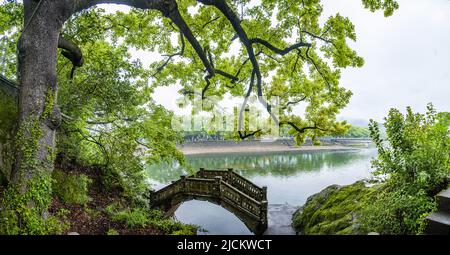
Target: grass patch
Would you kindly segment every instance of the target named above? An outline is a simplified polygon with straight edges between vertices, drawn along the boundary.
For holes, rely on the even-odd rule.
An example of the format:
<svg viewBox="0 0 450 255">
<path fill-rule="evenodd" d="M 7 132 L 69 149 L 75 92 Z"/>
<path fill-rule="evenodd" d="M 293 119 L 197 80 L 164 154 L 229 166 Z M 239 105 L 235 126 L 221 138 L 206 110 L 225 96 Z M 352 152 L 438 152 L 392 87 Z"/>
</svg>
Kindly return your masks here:
<svg viewBox="0 0 450 255">
<path fill-rule="evenodd" d="M 197 230 L 196 226 L 186 224 L 176 221 L 172 219 L 165 219 L 163 213 L 158 210 L 154 210 L 143 208 L 121 208 L 115 203 L 106 207 L 106 211 L 113 221 L 121 222 L 125 224 L 131 228 L 140 228 L 151 227 L 155 229 L 164 234 L 177 235 L 192 235 L 196 234 Z"/>
</svg>

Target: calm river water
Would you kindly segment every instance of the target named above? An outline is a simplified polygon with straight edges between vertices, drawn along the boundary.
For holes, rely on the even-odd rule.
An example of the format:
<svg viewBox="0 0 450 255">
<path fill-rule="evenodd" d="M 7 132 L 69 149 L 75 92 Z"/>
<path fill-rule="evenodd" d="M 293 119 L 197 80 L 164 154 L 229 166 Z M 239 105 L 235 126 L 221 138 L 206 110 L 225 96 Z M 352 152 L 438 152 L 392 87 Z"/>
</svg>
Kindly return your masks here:
<svg viewBox="0 0 450 255">
<path fill-rule="evenodd" d="M 252 154 L 237 154 L 194 156 L 187 157 L 190 169 L 182 168 L 176 165 L 165 164 L 149 166 L 148 171 L 153 187 L 157 190 L 177 179 L 183 174 L 189 174 L 201 167 L 209 169 L 232 167 L 237 172 L 258 185 L 268 187 L 269 216 L 269 228 L 267 233 L 274 234 L 292 234 L 293 232 L 290 226 L 290 216 L 297 207 L 305 203 L 306 199 L 310 196 L 333 184 L 345 185 L 370 176 L 370 161 L 376 154 L 376 149 L 357 149 L 349 151 L 328 151 Z M 198 234 L 252 234 L 247 228 L 236 216 L 219 206 L 205 201 L 192 200 L 182 204 L 175 213 L 175 217 L 182 222 L 198 225 L 204 230 Z"/>
</svg>

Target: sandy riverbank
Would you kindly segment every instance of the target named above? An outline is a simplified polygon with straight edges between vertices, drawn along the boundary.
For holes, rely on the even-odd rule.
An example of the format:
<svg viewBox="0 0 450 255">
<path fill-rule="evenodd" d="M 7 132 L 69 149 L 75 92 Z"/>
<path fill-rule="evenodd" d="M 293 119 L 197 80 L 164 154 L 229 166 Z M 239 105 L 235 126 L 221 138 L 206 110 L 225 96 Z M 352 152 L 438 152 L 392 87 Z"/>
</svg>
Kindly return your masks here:
<svg viewBox="0 0 450 255">
<path fill-rule="evenodd" d="M 198 145 L 191 145 L 187 144 L 178 148 L 186 155 L 197 155 L 220 154 L 243 153 L 258 153 L 281 152 L 310 151 L 328 151 L 349 150 L 353 150 L 357 149 L 354 147 L 338 145 L 309 146 L 303 146 L 299 147 L 286 145 L 274 144 L 250 145 L 241 145 L 243 146 L 236 145 L 232 146 L 224 145 L 211 146 L 211 145 L 204 146 Z"/>
</svg>

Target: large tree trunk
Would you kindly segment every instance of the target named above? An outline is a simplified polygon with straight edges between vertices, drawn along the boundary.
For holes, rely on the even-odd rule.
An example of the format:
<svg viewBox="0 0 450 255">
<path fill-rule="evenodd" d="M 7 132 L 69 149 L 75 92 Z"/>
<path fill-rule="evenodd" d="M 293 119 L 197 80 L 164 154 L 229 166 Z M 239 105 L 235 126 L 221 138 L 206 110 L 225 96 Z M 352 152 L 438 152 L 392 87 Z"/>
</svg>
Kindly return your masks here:
<svg viewBox="0 0 450 255">
<path fill-rule="evenodd" d="M 171 0 L 30 0 L 24 0 L 24 29 L 18 43 L 18 80 L 20 88 L 18 121 L 15 136 L 14 165 L 12 169 L 11 180 L 3 199 L 3 208 L 0 208 L 0 216 L 8 221 L 7 225 L 9 229 L 0 229 L 0 233 L 3 231 L 14 234 L 52 233 L 51 224 L 47 224 L 45 215 L 52 200 L 51 191 L 51 174 L 54 168 L 55 142 L 55 133 L 61 122 L 61 115 L 57 106 L 57 93 L 58 89 L 56 68 L 57 62 L 58 45 L 71 54 L 65 54 L 75 66 L 79 66 L 83 63 L 81 53 L 77 47 L 60 38 L 59 33 L 65 21 L 73 14 L 100 3 L 114 3 L 125 4 L 139 8 L 160 10 L 164 15 L 170 18 L 184 31 L 185 35 L 194 46 L 198 44 L 176 9 L 176 2 Z"/>
<path fill-rule="evenodd" d="M 64 21 L 63 13 L 60 8 L 58 1 L 42 1 L 24 0 L 24 6 L 25 10 L 24 29 L 18 44 L 18 79 L 20 86 L 18 127 L 16 138 L 15 165 L 13 169 L 12 184 L 19 192 L 26 193 L 29 182 L 36 176 L 50 173 L 53 169 L 53 156 L 55 149 L 55 131 L 60 122 L 60 116 L 56 102 L 58 88 L 56 71 L 59 31 Z"/>
<path fill-rule="evenodd" d="M 68 6 L 66 0 L 24 0 L 24 29 L 18 43 L 18 80 L 20 88 L 19 99 L 19 110 L 14 142 L 14 165 L 12 169 L 11 179 L 0 205 L 0 217 L 5 220 L 0 226 L 0 234 L 45 234 L 59 232 L 60 225 L 45 217 L 52 200 L 51 179 L 55 150 L 55 132 L 60 123 L 61 119 L 56 100 L 58 87 L 56 71 L 59 35 L 62 25 L 70 14 L 63 6 Z"/>
</svg>

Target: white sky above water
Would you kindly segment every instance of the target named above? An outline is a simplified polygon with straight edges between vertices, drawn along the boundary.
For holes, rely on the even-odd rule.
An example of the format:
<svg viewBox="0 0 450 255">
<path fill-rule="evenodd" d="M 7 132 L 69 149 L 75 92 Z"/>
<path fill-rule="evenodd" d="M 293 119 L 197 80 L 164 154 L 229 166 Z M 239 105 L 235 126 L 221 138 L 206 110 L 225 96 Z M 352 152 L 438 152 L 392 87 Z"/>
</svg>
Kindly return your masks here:
<svg viewBox="0 0 450 255">
<path fill-rule="evenodd" d="M 350 68 L 342 71 L 341 85 L 351 90 L 354 94 L 349 104 L 339 115 L 339 119 L 345 119 L 354 124 L 364 124 L 371 118 L 381 121 L 391 107 L 404 111 L 406 106 L 412 106 L 414 111 L 424 112 L 427 103 L 432 102 L 439 111 L 450 111 L 450 0 L 398 0 L 401 8 L 392 16 L 386 19 L 381 12 L 372 13 L 362 7 L 361 1 L 349 0 L 323 0 L 325 18 L 338 12 L 344 16 L 348 16 L 355 26 L 358 40 L 350 45 L 365 59 L 365 65 L 361 68 Z M 162 87 L 157 89 L 154 96 L 155 101 L 176 112 L 180 113 L 176 106 L 176 95 L 179 87 L 175 85 L 168 87 Z M 146 65 L 161 58 L 159 54 L 139 51 L 133 52 L 133 56 L 140 59 Z M 110 11 L 123 10 L 127 7 L 109 5 L 104 7 Z M 296 108 L 296 113 L 302 114 L 301 106 Z M 239 99 L 233 103 L 240 104 L 243 99 Z M 231 107 L 230 99 L 225 105 Z"/>
</svg>

